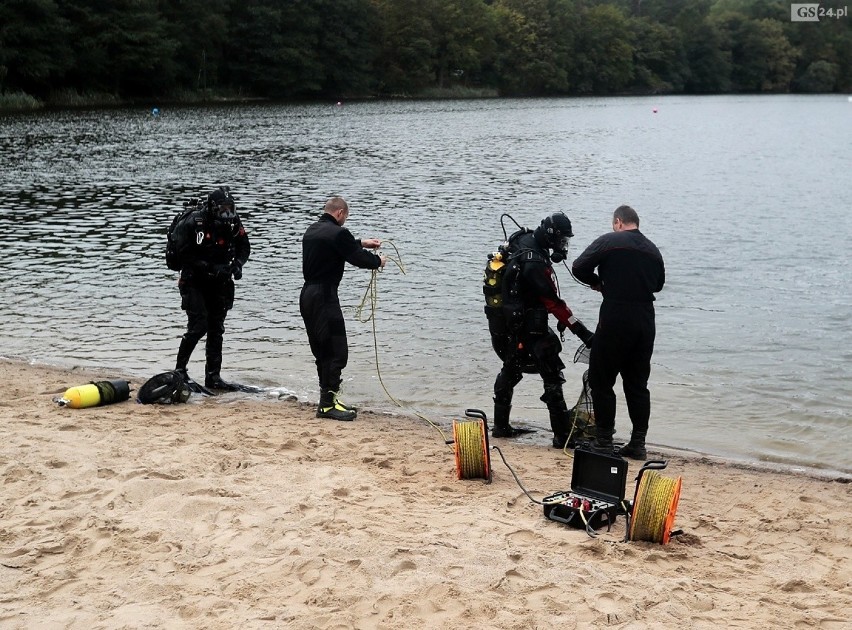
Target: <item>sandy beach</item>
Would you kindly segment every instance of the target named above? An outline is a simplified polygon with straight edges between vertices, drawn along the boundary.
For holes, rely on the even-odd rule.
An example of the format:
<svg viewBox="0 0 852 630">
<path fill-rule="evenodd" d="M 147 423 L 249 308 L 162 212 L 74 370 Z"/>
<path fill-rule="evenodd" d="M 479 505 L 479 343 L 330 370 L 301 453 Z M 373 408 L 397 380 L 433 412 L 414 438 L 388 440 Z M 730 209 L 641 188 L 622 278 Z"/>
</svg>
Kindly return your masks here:
<svg viewBox="0 0 852 630">
<path fill-rule="evenodd" d="M 667 545 L 624 541 L 624 518 L 596 538 L 546 519 L 495 454 L 493 483 L 457 479 L 453 452 L 436 429 L 417 417 L 381 415 L 363 409 L 354 423 L 315 419 L 313 405 L 244 394 L 192 398 L 187 405 L 140 405 L 133 401 L 81 410 L 60 407 L 52 400 L 68 387 L 118 375 L 0 362 L 0 484 L 0 628 L 516 628 L 852 628 L 852 488 L 847 480 L 814 473 L 753 468 L 683 453 L 651 454 L 669 461 L 665 475 L 683 478 L 683 489 L 674 526 L 684 531 Z M 570 488 L 572 459 L 559 450 L 495 440 L 532 497 Z M 631 495 L 638 464 L 630 462 L 627 494 Z"/>
</svg>

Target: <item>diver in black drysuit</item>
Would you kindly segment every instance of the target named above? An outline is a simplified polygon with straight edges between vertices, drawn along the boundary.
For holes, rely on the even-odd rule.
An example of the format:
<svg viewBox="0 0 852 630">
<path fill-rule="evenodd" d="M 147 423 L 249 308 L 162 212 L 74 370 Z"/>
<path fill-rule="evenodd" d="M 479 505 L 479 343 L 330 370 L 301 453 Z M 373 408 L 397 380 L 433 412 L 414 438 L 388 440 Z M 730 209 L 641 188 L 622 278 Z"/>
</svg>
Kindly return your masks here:
<svg viewBox="0 0 852 630">
<path fill-rule="evenodd" d="M 206 334 L 205 386 L 212 389 L 233 390 L 238 387 L 222 380 L 221 375 L 224 323 L 228 311 L 233 307 L 235 292 L 234 280 L 242 279 L 242 268 L 251 253 L 250 241 L 235 208 L 235 202 L 227 188 L 220 188 L 208 195 L 206 205 L 194 212 L 180 226 L 178 254 L 182 262 L 179 283 L 181 307 L 187 314 L 187 328 L 179 347 L 175 369 L 188 378 L 187 368 L 190 357 L 199 340 Z"/>
<path fill-rule="evenodd" d="M 560 212 L 544 219 L 535 231 L 520 234 L 510 242 L 510 258 L 519 257 L 520 265 L 517 279 L 507 275 L 504 281 L 503 296 L 503 311 L 516 311 L 516 316 L 507 315 L 508 330 L 501 334 L 492 328 L 492 344 L 504 363 L 494 383 L 494 416 L 493 437 L 513 437 L 527 431 L 511 427 L 509 421 L 514 388 L 522 379 L 524 373 L 539 373 L 545 387 L 541 399 L 548 407 L 555 448 L 563 448 L 568 440 L 570 425 L 569 412 L 563 394 L 562 386 L 565 381 L 562 371 L 565 366 L 560 357 L 562 347 L 558 336 L 548 325 L 548 314 L 553 314 L 557 319 L 560 333 L 567 328 L 589 346 L 593 335 L 575 316 L 559 295 L 551 260 L 558 262 L 564 260 L 568 239 L 573 236 L 569 219 Z M 554 250 L 553 256 L 549 255 L 550 248 Z"/>
</svg>

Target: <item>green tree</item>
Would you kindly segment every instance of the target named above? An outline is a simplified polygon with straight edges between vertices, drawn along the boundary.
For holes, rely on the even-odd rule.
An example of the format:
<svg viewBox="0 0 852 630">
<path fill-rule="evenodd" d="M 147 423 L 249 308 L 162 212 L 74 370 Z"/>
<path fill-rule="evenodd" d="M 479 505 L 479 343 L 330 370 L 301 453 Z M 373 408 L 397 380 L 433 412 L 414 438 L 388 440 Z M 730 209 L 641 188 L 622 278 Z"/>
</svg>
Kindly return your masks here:
<svg viewBox="0 0 852 630">
<path fill-rule="evenodd" d="M 382 74 L 382 93 L 415 94 L 428 87 L 444 88 L 454 84 L 479 84 L 484 68 L 495 53 L 494 32 L 492 14 L 482 0 L 377 0 L 377 7 L 384 22 L 377 64 Z"/>
<path fill-rule="evenodd" d="M 417 0 L 376 0 L 376 6 L 382 19 L 382 24 L 377 62 L 380 74 L 379 92 L 386 94 L 413 94 L 426 87 L 432 85 L 433 75 L 432 59 L 435 55 L 435 38 L 427 6 Z"/>
<path fill-rule="evenodd" d="M 839 91 L 852 91 L 852 19 L 848 19 L 821 20 L 819 24 L 795 22 L 785 22 L 785 30 L 788 40 L 800 53 L 794 83 L 798 89 L 803 89 L 805 84 L 810 84 L 811 78 L 804 83 L 801 82 L 813 63 L 821 61 L 834 65 L 837 73 L 835 89 Z"/>
<path fill-rule="evenodd" d="M 379 43 L 378 28 L 379 17 L 373 4 L 368 0 L 318 0 L 316 4 L 321 18 L 317 40 L 317 57 L 323 67 L 320 94 L 333 97 L 361 96 L 374 92 L 376 85 L 374 62 L 377 56 Z"/>
<path fill-rule="evenodd" d="M 467 83 L 466 77 L 476 76 L 481 72 L 481 60 L 494 52 L 494 34 L 491 25 L 490 14 L 482 0 L 427 0 L 431 22 L 431 32 L 433 36 L 433 52 L 432 65 L 436 87 L 443 88 L 452 82 Z"/>
<path fill-rule="evenodd" d="M 573 84 L 579 93 L 594 93 L 599 94 L 616 93 L 625 89 L 633 78 L 633 50 L 631 44 L 631 35 L 625 15 L 613 6 L 601 5 L 581 12 L 578 17 L 575 40 L 575 58 Z"/>
<path fill-rule="evenodd" d="M 166 26 L 159 13 L 156 0 L 66 0 L 62 6 L 63 15 L 72 26 L 71 39 L 75 56 L 74 70 L 69 72 L 71 85 L 82 91 L 92 90 L 103 91 L 126 96 L 152 96 L 173 85 L 173 56 L 177 44 L 168 37 Z"/>
<path fill-rule="evenodd" d="M 836 91 L 839 69 L 837 65 L 823 60 L 810 63 L 803 75 L 796 80 L 795 85 L 797 91 L 812 93 L 827 93 Z"/>
<path fill-rule="evenodd" d="M 44 96 L 56 85 L 63 81 L 66 72 L 73 64 L 72 50 L 68 44 L 69 26 L 60 14 L 56 3 L 52 0 L 5 0 L 0 6 L 0 92 L 6 84 L 15 89 L 23 90 L 38 96 Z"/>
<path fill-rule="evenodd" d="M 705 19 L 696 25 L 691 22 L 689 30 L 684 35 L 689 74 L 685 86 L 685 91 L 692 93 L 724 93 L 729 91 L 731 87 L 731 72 L 732 68 L 730 44 L 716 25 Z"/>
<path fill-rule="evenodd" d="M 750 19 L 742 14 L 730 12 L 719 15 L 712 18 L 722 31 L 727 33 L 731 44 L 731 55 L 732 67 L 731 72 L 732 88 L 737 91 L 756 92 L 788 91 L 793 77 L 797 54 L 787 39 L 779 22 L 769 19 Z"/>
<path fill-rule="evenodd" d="M 213 89 L 219 86 L 220 75 L 224 70 L 224 52 L 226 44 L 232 36 L 231 28 L 226 17 L 231 0 L 159 0 L 159 10 L 163 19 L 166 36 L 175 45 L 170 74 L 173 75 L 174 87 L 180 90 L 198 90 Z"/>
<path fill-rule="evenodd" d="M 497 28 L 497 83 L 502 93 L 531 95 L 544 94 L 567 94 L 571 89 L 570 76 L 574 61 L 575 16 L 576 10 L 571 0 L 501 0 L 494 5 Z"/>
<path fill-rule="evenodd" d="M 634 44 L 633 58 L 634 72 L 633 84 L 642 91 L 659 92 L 682 92 L 689 73 L 688 65 L 680 31 L 676 28 L 663 25 L 646 18 L 630 19 L 630 27 Z"/>
<path fill-rule="evenodd" d="M 713 0 L 634 0 L 634 11 L 632 15 L 649 19 L 662 24 L 683 27 L 686 22 L 698 23 L 708 14 Z"/>
<path fill-rule="evenodd" d="M 229 20 L 232 27 L 226 50 L 230 84 L 251 94 L 278 98 L 285 97 L 303 97 L 320 94 L 325 80 L 322 64 L 317 57 L 319 31 L 321 20 L 314 3 L 306 0 L 295 0 L 284 3 L 274 0 L 247 0 L 234 4 Z"/>
</svg>

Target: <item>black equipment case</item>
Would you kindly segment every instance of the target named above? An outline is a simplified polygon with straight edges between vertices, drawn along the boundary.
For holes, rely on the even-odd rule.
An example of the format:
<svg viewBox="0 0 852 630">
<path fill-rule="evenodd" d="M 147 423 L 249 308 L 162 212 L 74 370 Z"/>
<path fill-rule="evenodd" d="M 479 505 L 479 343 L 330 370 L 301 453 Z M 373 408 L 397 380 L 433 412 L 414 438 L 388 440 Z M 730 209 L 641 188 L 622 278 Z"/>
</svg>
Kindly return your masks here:
<svg viewBox="0 0 852 630">
<path fill-rule="evenodd" d="M 557 492 L 543 499 L 543 507 L 545 518 L 591 532 L 606 525 L 609 529 L 619 513 L 627 514 L 627 507 L 624 501 L 628 465 L 627 461 L 615 454 L 611 455 L 596 453 L 579 445 L 574 452 L 574 456 L 570 491 Z"/>
</svg>

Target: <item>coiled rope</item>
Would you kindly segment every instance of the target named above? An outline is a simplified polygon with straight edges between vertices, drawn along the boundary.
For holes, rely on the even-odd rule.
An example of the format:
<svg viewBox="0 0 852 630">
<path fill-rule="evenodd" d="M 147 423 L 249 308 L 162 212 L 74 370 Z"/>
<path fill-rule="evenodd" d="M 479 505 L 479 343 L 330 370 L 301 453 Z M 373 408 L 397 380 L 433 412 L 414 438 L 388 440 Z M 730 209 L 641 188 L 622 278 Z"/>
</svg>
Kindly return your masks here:
<svg viewBox="0 0 852 630">
<path fill-rule="evenodd" d="M 378 287 L 377 282 L 379 270 L 373 268 L 370 280 L 361 301 L 355 311 L 356 318 L 362 323 L 372 322 L 372 328 L 375 363 L 379 382 L 383 390 L 389 399 L 401 408 L 407 408 L 392 395 L 384 384 L 380 367 L 376 326 L 376 313 L 378 301 Z M 386 240 L 381 243 L 393 247 L 396 257 L 386 256 L 389 261 L 394 263 L 405 276 L 406 270 L 402 262 L 400 253 L 395 244 L 390 240 Z M 415 415 L 426 422 L 439 432 L 444 442 L 450 444 L 444 431 L 434 422 L 416 410 L 412 410 Z M 366 304 L 369 304 L 369 312 L 365 315 Z"/>
<path fill-rule="evenodd" d="M 639 540 L 665 544 L 669 541 L 680 495 L 682 482 L 681 478 L 667 478 L 652 470 L 646 470 L 643 474 L 636 492 L 631 521 L 628 532 L 628 539 L 632 541 Z"/>
<path fill-rule="evenodd" d="M 487 454 L 487 443 L 485 423 L 481 420 L 469 421 L 453 421 L 453 434 L 455 446 L 455 456 L 458 479 L 490 478 L 489 464 L 490 460 Z"/>
</svg>

